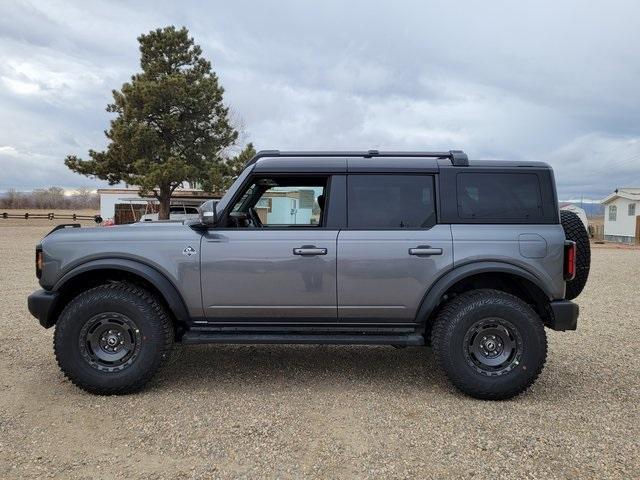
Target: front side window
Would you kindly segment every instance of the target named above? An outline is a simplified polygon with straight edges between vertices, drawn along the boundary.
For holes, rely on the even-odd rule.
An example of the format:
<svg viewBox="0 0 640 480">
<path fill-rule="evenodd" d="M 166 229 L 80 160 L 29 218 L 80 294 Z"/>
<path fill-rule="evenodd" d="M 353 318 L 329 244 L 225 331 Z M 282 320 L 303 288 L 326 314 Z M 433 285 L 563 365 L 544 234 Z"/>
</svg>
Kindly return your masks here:
<svg viewBox="0 0 640 480">
<path fill-rule="evenodd" d="M 636 204 L 634 203 L 632 203 L 628 205 L 628 215 L 631 216 L 635 216 L 636 212 Z"/>
<path fill-rule="evenodd" d="M 609 207 L 609 221 L 616 221 L 617 217 L 617 206 L 613 205 L 612 205 L 610 206 Z"/>
<path fill-rule="evenodd" d="M 263 177 L 254 179 L 234 206 L 229 219 L 228 227 L 248 227 L 257 228 L 280 227 L 319 227 L 323 225 L 323 216 L 327 183 L 327 177 L 279 177 Z"/>
<path fill-rule="evenodd" d="M 486 219 L 490 220 L 521 219 L 535 220 L 543 218 L 543 212 L 539 181 L 537 175 L 526 173 L 461 173 L 457 175 L 457 201 L 458 217 L 468 219 Z"/>
<path fill-rule="evenodd" d="M 348 175 L 348 226 L 352 229 L 409 229 L 428 228 L 436 224 L 433 177 L 428 175 Z"/>
</svg>

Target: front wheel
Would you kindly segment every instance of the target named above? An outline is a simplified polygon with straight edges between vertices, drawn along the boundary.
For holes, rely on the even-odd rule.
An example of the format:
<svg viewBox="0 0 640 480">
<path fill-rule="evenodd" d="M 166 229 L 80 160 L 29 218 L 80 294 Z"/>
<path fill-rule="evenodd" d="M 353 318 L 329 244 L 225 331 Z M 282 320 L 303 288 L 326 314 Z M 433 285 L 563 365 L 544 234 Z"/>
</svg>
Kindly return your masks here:
<svg viewBox="0 0 640 480">
<path fill-rule="evenodd" d="M 54 337 L 54 349 L 57 361 L 62 371 L 76 386 L 91 393 L 106 395 L 130 393 L 141 389 L 152 377 L 166 359 L 172 346 L 174 333 L 171 321 L 161 303 L 149 292 L 137 286 L 126 283 L 114 283 L 95 287 L 80 294 L 65 307 L 57 322 Z"/>
<path fill-rule="evenodd" d="M 458 296 L 445 305 L 435 321 L 432 334 L 432 343 L 437 361 L 455 387 L 468 395 L 481 399 L 499 400 L 513 397 L 521 393 L 534 383 L 546 362 L 547 342 L 542 321 L 528 304 L 515 296 L 500 291 L 487 289 L 468 292 Z"/>
</svg>

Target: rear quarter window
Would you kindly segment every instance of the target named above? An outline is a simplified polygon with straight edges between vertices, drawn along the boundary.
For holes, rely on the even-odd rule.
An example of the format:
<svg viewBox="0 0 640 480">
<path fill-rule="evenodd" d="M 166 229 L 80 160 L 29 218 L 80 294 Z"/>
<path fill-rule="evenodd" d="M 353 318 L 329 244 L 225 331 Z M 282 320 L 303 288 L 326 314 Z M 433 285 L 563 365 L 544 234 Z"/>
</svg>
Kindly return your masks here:
<svg viewBox="0 0 640 480">
<path fill-rule="evenodd" d="M 457 201 L 457 208 L 459 219 L 507 220 L 521 220 L 534 221 L 544 218 L 539 178 L 535 173 L 503 173 L 481 172 L 471 172 L 467 173 L 458 173 L 456 179 Z"/>
</svg>

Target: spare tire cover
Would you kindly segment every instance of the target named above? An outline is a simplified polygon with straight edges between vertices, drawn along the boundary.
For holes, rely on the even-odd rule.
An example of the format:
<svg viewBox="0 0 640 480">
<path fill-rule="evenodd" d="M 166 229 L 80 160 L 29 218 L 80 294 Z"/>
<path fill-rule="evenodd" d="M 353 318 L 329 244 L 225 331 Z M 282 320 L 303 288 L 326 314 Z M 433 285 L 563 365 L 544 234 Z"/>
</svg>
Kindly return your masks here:
<svg viewBox="0 0 640 480">
<path fill-rule="evenodd" d="M 561 219 L 561 223 L 564 230 L 566 239 L 576 242 L 576 277 L 572 280 L 567 282 L 566 289 L 565 298 L 570 300 L 576 298 L 582 291 L 589 275 L 590 265 L 590 245 L 588 233 L 578 215 L 570 211 L 560 210 Z"/>
</svg>

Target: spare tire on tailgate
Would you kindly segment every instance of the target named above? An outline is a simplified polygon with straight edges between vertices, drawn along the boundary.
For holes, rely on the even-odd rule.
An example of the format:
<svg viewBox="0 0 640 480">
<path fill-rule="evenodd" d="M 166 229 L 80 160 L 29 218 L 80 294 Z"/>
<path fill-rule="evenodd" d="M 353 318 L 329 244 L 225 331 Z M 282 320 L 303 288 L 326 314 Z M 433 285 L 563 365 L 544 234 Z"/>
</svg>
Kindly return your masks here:
<svg viewBox="0 0 640 480">
<path fill-rule="evenodd" d="M 586 283 L 589 274 L 590 266 L 590 248 L 589 237 L 584 225 L 577 214 L 571 211 L 561 210 L 560 213 L 562 226 L 564 230 L 566 239 L 576 242 L 576 274 L 574 279 L 567 282 L 565 298 L 570 300 L 576 298 L 582 291 Z"/>
</svg>

